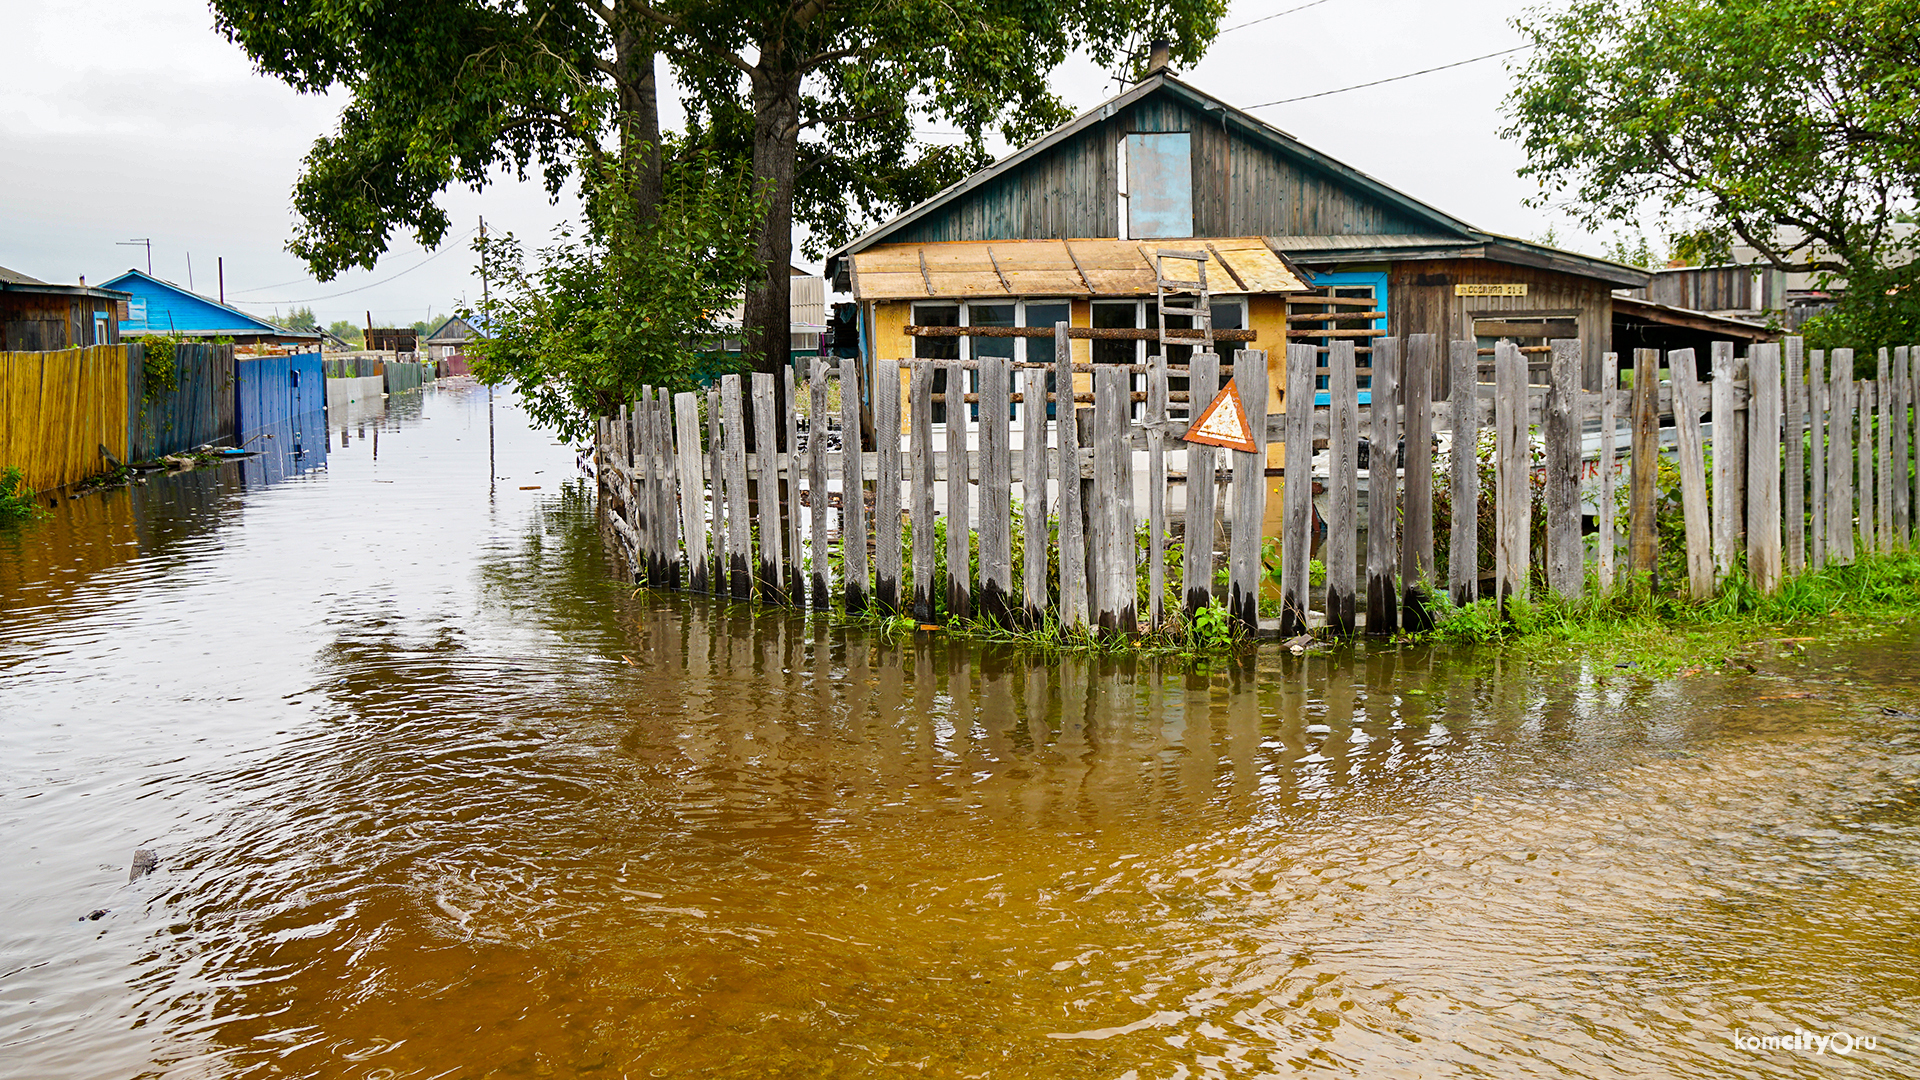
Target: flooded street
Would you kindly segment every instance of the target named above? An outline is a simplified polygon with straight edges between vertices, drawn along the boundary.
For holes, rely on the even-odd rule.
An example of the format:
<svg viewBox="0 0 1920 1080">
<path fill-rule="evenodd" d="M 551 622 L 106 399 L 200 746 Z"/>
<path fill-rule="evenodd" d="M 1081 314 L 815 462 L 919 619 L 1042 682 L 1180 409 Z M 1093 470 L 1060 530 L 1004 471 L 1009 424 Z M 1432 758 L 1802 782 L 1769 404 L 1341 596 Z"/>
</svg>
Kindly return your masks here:
<svg viewBox="0 0 1920 1080">
<path fill-rule="evenodd" d="M 325 465 L 261 484 L 233 464 L 80 499 L 0 539 L 0 1035 L 0 1077 L 1248 1077 L 1305 1073 L 1373 1077 L 1916 1076 L 1920 1068 L 1920 717 L 1920 627 L 1859 644 L 1755 653 L 1756 668 L 1658 683 L 1629 670 L 1550 667 L 1501 651 L 1264 652 L 1248 666 L 1032 657 L 927 637 L 884 641 L 792 612 L 641 593 L 613 584 L 574 454 L 498 399 L 497 482 L 489 484 L 486 391 L 458 386 L 394 398 L 384 419 L 332 430 Z M 1849 1040 L 1778 1048 L 1740 1041 L 1798 1031 Z M 157 870 L 128 882 L 135 848 L 156 852 Z"/>
</svg>

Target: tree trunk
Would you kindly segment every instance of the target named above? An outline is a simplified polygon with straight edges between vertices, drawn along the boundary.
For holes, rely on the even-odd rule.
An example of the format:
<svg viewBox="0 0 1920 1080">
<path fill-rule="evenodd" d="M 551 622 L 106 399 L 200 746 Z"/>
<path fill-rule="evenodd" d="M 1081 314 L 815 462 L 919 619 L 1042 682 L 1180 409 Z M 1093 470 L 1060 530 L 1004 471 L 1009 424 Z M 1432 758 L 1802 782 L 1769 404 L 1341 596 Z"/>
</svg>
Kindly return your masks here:
<svg viewBox="0 0 1920 1080">
<path fill-rule="evenodd" d="M 777 372 L 790 359 L 790 276 L 794 183 L 799 127 L 798 116 L 801 73 L 788 64 L 783 42 L 763 45 L 759 65 L 751 80 L 754 110 L 753 168 L 761 196 L 769 201 L 757 244 L 757 254 L 766 276 L 746 293 L 744 315 L 744 355 L 757 371 Z"/>
<path fill-rule="evenodd" d="M 656 217 L 663 188 L 655 49 L 650 25 L 638 11 L 645 0 L 617 0 L 614 36 L 615 68 L 621 73 L 616 82 L 623 175 L 633 207 L 636 225 L 645 226 Z"/>
</svg>

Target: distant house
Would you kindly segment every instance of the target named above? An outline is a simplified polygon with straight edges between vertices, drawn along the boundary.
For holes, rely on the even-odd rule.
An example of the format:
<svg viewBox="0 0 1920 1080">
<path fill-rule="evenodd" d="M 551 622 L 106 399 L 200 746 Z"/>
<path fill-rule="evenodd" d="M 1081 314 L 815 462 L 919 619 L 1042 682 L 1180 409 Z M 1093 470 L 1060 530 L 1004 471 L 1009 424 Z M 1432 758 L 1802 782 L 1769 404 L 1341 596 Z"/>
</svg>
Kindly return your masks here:
<svg viewBox="0 0 1920 1080">
<path fill-rule="evenodd" d="M 130 270 L 105 285 L 129 294 L 128 310 L 121 316 L 119 335 L 130 338 L 150 334 L 178 335 L 190 339 L 229 339 L 240 345 L 276 344 L 309 345 L 317 349 L 322 337 L 318 331 L 290 331 L 215 300 L 136 270 Z"/>
<path fill-rule="evenodd" d="M 47 351 L 83 346 L 119 343 L 119 320 L 129 305 L 130 295 L 123 291 L 79 285 L 50 284 L 0 266 L 0 351 Z"/>
<path fill-rule="evenodd" d="M 446 320 L 425 339 L 428 360 L 435 362 L 452 359 L 466 359 L 466 345 L 482 336 L 472 321 L 454 315 Z"/>
<path fill-rule="evenodd" d="M 790 266 L 789 302 L 790 320 L 790 359 L 819 354 L 822 338 L 828 329 L 825 279 L 817 275 L 811 275 L 800 268 Z M 717 321 L 724 335 L 720 344 L 720 351 L 738 355 L 743 349 L 744 300 L 739 300 L 720 313 Z"/>
</svg>

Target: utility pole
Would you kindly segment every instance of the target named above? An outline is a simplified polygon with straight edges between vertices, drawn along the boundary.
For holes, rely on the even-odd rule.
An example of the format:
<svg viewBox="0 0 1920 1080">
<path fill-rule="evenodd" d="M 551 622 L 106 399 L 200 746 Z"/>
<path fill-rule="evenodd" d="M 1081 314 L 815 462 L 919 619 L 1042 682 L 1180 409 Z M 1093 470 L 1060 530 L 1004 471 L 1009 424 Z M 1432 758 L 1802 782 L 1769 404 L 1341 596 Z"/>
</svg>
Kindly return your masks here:
<svg viewBox="0 0 1920 1080">
<path fill-rule="evenodd" d="M 218 281 L 218 293 L 220 302 L 224 305 L 224 261 L 223 257 L 217 257 Z"/>
<path fill-rule="evenodd" d="M 116 242 L 116 246 L 143 246 L 146 251 L 147 276 L 152 277 L 151 248 L 151 238 L 137 238 L 124 242 Z"/>
</svg>

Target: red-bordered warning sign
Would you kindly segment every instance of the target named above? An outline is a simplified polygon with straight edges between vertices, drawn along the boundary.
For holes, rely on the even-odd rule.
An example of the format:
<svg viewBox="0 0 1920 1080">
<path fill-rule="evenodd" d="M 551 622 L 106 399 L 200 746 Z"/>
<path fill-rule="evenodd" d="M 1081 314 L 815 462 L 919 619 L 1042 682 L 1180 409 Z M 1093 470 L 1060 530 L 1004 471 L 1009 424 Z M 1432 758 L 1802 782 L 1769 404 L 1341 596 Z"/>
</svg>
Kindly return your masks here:
<svg viewBox="0 0 1920 1080">
<path fill-rule="evenodd" d="M 1213 400 L 1191 425 L 1183 437 L 1185 441 L 1222 447 L 1254 454 L 1258 449 L 1253 440 L 1247 414 L 1234 381 L 1230 379 Z"/>
</svg>

